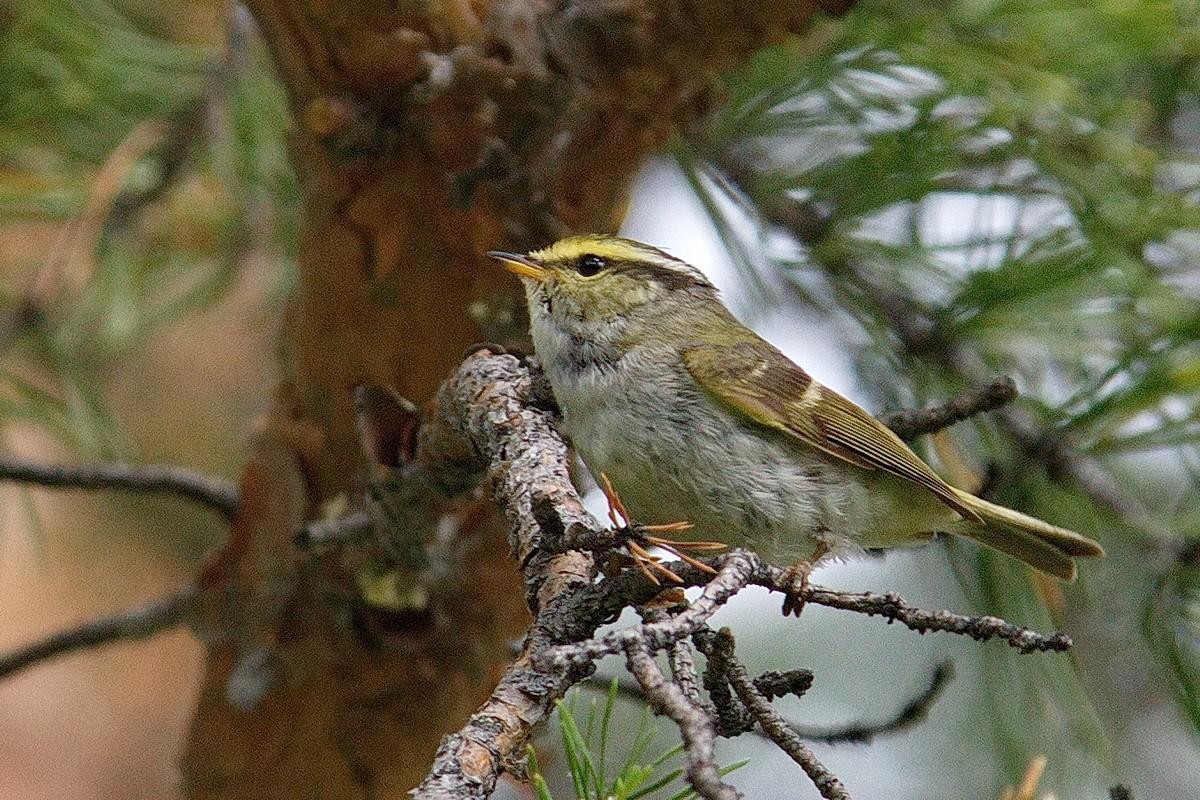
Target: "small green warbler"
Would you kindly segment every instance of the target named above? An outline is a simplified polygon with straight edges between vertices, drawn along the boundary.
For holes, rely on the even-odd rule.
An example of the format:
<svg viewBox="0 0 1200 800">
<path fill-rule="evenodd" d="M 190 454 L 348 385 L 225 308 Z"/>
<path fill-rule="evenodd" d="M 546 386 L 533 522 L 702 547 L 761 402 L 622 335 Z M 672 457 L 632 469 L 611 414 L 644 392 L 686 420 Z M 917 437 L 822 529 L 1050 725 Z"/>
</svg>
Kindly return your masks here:
<svg viewBox="0 0 1200 800">
<path fill-rule="evenodd" d="M 775 563 L 799 563 L 822 556 L 920 542 L 940 531 L 960 534 L 1015 557 L 1038 570 L 1071 581 L 1076 575 L 1074 557 L 1103 556 L 1102 547 L 1084 536 L 987 501 L 948 484 L 893 432 L 863 409 L 820 383 L 731 315 L 712 284 L 696 268 L 652 246 L 608 235 L 571 237 L 529 254 L 489 252 L 522 279 L 528 300 L 533 344 L 563 413 L 565 430 L 593 475 L 606 476 L 634 516 L 642 520 L 685 518 L 694 525 L 690 535 L 752 550 Z"/>
</svg>

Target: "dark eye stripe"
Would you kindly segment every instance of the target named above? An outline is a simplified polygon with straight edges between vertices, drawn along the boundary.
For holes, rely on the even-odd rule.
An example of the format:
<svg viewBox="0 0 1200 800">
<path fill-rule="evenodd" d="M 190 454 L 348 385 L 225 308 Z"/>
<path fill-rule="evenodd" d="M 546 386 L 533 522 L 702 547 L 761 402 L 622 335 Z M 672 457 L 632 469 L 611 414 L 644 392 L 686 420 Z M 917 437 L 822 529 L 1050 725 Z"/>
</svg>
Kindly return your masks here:
<svg viewBox="0 0 1200 800">
<path fill-rule="evenodd" d="M 676 290 L 699 286 L 711 286 L 708 283 L 683 270 L 678 270 L 656 264 L 636 263 L 625 267 L 629 273 L 644 276 L 658 283 L 668 290 Z"/>
</svg>

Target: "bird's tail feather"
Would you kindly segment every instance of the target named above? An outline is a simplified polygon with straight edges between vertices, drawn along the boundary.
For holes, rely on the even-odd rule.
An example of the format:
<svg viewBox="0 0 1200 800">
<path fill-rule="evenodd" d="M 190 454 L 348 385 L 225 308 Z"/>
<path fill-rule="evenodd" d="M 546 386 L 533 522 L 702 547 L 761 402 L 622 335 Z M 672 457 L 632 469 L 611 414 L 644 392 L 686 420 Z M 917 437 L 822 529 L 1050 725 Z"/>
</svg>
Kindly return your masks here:
<svg viewBox="0 0 1200 800">
<path fill-rule="evenodd" d="M 1073 558 L 1103 556 L 1103 548 L 1091 539 L 1074 532 L 979 498 L 967 492 L 955 488 L 955 493 L 963 503 L 981 516 L 985 524 L 963 524 L 957 531 L 983 544 L 1015 557 L 1039 570 L 1066 580 L 1075 580 L 1076 570 Z"/>
</svg>

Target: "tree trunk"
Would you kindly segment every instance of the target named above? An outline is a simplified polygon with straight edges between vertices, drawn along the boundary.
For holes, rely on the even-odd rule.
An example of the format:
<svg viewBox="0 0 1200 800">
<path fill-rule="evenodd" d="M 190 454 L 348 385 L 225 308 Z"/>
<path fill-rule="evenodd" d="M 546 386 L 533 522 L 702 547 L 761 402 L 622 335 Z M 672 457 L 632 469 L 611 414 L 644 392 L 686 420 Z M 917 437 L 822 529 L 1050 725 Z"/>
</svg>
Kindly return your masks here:
<svg viewBox="0 0 1200 800">
<path fill-rule="evenodd" d="M 438 598 L 434 623 L 393 621 L 382 638 L 361 635 L 329 592 L 350 580 L 332 559 L 312 563 L 293 552 L 291 534 L 330 499 L 353 488 L 364 467 L 351 401 L 352 387 L 365 381 L 388 385 L 417 402 L 427 401 L 470 343 L 511 330 L 520 287 L 481 256 L 486 249 L 526 249 L 569 231 L 611 231 L 618 225 L 631 181 L 641 163 L 680 127 L 701 117 L 714 100 L 713 77 L 807 23 L 819 4 L 773 0 L 594 0 L 552 3 L 540 0 L 249 1 L 294 110 L 292 159 L 305 191 L 298 283 L 282 324 L 279 386 L 241 479 L 243 502 L 227 546 L 202 573 L 209 638 L 207 673 L 184 762 L 186 791 L 200 798 L 397 797 L 420 780 L 443 733 L 456 729 L 489 692 L 527 621 L 518 574 L 497 516 L 458 512 L 462 554 L 457 591 Z"/>
</svg>

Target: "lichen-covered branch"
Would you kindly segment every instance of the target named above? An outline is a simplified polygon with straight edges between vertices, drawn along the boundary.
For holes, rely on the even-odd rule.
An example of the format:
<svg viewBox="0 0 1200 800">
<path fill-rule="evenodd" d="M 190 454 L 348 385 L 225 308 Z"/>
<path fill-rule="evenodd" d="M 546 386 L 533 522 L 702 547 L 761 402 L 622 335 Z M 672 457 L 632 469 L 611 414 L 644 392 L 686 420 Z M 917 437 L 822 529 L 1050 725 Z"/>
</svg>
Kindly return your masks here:
<svg viewBox="0 0 1200 800">
<path fill-rule="evenodd" d="M 711 800 L 732 800 L 740 795 L 720 778 L 713 749 L 716 736 L 737 736 L 757 726 L 803 768 L 826 799 L 849 797 L 840 781 L 828 772 L 801 742 L 807 732 L 781 718 L 769 705 L 772 697 L 802 696 L 813 682 L 813 673 L 800 668 L 753 677 L 733 655 L 732 638 L 712 633 L 707 621 L 743 588 L 753 585 L 784 593 L 797 591 L 791 573 L 739 549 L 707 560 L 715 575 L 692 563 L 671 564 L 685 585 L 702 589 L 689 603 L 680 594 L 666 595 L 635 568 L 615 569 L 600 575 L 594 555 L 616 547 L 637 531 L 603 529 L 584 507 L 568 471 L 569 452 L 556 427 L 555 412 L 541 392 L 533 364 L 485 347 L 470 354 L 441 387 L 432 416 L 420 427 L 408 467 L 422 470 L 430 485 L 456 494 L 484 475 L 509 525 L 509 543 L 523 577 L 525 604 L 533 616 L 518 657 L 506 668 L 490 696 L 458 731 L 443 738 L 428 772 L 412 794 L 418 800 L 481 800 L 491 794 L 501 773 L 518 770 L 536 727 L 548 717 L 569 688 L 593 673 L 596 661 L 608 655 L 623 655 L 650 704 L 679 724 L 687 749 L 688 779 L 700 795 Z M 913 608 L 895 594 L 850 593 L 809 585 L 800 590 L 802 601 L 889 619 L 917 631 L 946 631 L 984 640 L 998 637 L 1020 651 L 1065 650 L 1071 642 L 1064 634 L 1045 636 L 993 617 L 976 617 Z M 197 593 L 189 587 L 149 606 L 85 624 L 0 659 L 0 677 L 54 655 L 119 639 L 148 636 L 186 619 Z M 342 518 L 304 527 L 298 537 L 302 544 L 355 549 L 372 520 L 360 511 Z M 892 721 L 825 733 L 826 739 L 859 741 L 918 721 L 941 683 L 935 676 L 933 687 Z M 629 607 L 640 608 L 644 622 L 597 636 L 597 630 Z M 688 641 L 708 655 L 702 691 Z M 208 569 L 197 583 L 224 592 L 220 570 Z M 665 650 L 672 668 L 669 679 L 654 659 Z M 93 470 L 110 477 L 120 470 Z"/>
<path fill-rule="evenodd" d="M 528 405 L 532 382 L 529 371 L 512 356 L 494 355 L 485 350 L 469 356 L 438 394 L 438 416 L 421 434 L 418 458 L 430 466 L 449 461 L 457 469 L 486 468 L 493 494 L 510 522 L 510 544 L 524 574 L 527 603 L 537 618 L 527 634 L 522 654 L 507 670 L 490 697 L 460 731 L 443 739 L 428 775 L 411 794 L 419 800 L 453 800 L 489 797 L 501 772 L 522 757 L 535 726 L 547 717 L 568 688 L 590 672 L 590 664 L 577 669 L 546 669 L 533 655 L 559 643 L 589 637 L 609 612 L 586 599 L 596 572 L 591 555 L 578 551 L 554 552 L 553 542 L 567 530 L 600 530 L 583 506 L 567 471 L 567 450 L 548 413 Z M 468 442 L 478 461 L 472 465 L 463 448 L 454 444 L 454 433 Z"/>
<path fill-rule="evenodd" d="M 678 648 L 690 638 L 703 639 L 711 615 L 748 584 L 783 592 L 795 590 L 787 572 L 739 549 L 711 560 L 716 577 L 688 563 L 671 565 L 687 585 L 704 587 L 696 599 L 673 613 L 650 609 L 643 623 L 595 637 L 595 630 L 625 607 L 647 602 L 661 590 L 632 569 L 597 580 L 591 550 L 613 544 L 614 532 L 602 529 L 585 510 L 567 472 L 567 449 L 553 426 L 552 412 L 529 404 L 536 383 L 527 366 L 511 356 L 496 355 L 485 349 L 470 355 L 439 393 L 437 417 L 421 431 L 418 457 L 432 470 L 443 464 L 464 473 L 484 469 L 511 526 L 510 543 L 524 571 L 527 602 L 535 617 L 517 661 L 510 665 L 493 694 L 460 731 L 444 738 L 427 778 L 412 793 L 419 800 L 452 800 L 488 797 L 499 774 L 520 759 L 536 725 L 546 718 L 569 687 L 591 673 L 598 658 L 622 653 L 650 702 L 680 725 L 688 751 L 688 777 L 696 791 L 707 798 L 736 798 L 736 792 L 719 778 L 711 752 L 713 735 L 736 735 L 754 721 L 804 768 L 826 798 L 848 798 L 845 788 L 803 746 L 800 733 L 770 709 L 769 697 L 806 691 L 812 676 L 803 670 L 751 679 L 729 649 L 720 678 L 703 682 L 713 701 L 700 699 L 693 664 Z M 1000 638 L 1023 652 L 1066 649 L 1071 643 L 1062 633 L 1047 637 L 1000 620 L 915 609 L 894 594 L 844 593 L 809 585 L 803 591 L 805 601 L 889 618 L 918 631 L 935 630 L 958 633 L 979 639 Z M 911 724 L 931 702 L 923 698 L 902 714 L 895 726 Z M 674 675 L 669 682 L 653 659 L 656 652 L 668 650 Z M 730 712 L 731 695 L 721 693 L 720 683 L 732 686 L 744 710 Z M 563 552 L 564 540 L 582 549 Z"/>
<path fill-rule="evenodd" d="M 896 593 L 879 594 L 867 592 L 850 593 L 834 591 L 820 587 L 811 587 L 801 595 L 809 602 L 872 616 L 884 616 L 889 622 L 898 622 L 919 633 L 930 631 L 948 632 L 968 636 L 979 641 L 999 639 L 1024 654 L 1042 651 L 1064 652 L 1072 647 L 1070 636 L 1060 632 L 1048 635 L 1038 633 L 993 616 L 968 616 L 946 611 L 927 611 L 910 606 Z"/>
<path fill-rule="evenodd" d="M 652 622 L 608 633 L 598 638 L 558 647 L 544 655 L 544 660 L 557 667 L 578 666 L 595 661 L 606 656 L 626 652 L 631 642 L 643 642 L 654 652 L 665 649 L 674 643 L 689 637 L 702 626 L 737 593 L 752 581 L 760 562 L 754 554 L 738 549 L 723 558 L 717 576 L 711 577 L 703 574 L 704 590 L 696 600 L 690 603 L 687 609 L 667 620 Z"/>
<path fill-rule="evenodd" d="M 771 705 L 751 680 L 746 669 L 733 655 L 733 638 L 728 629 L 723 629 L 706 640 L 712 643 L 708 651 L 721 650 L 725 654 L 727 679 L 748 712 L 772 741 L 803 769 L 825 800 L 850 800 L 850 796 L 840 780 L 827 769 L 804 744 L 800 737 Z"/>
<path fill-rule="evenodd" d="M 637 680 L 652 706 L 660 713 L 665 714 L 677 724 L 683 737 L 687 758 L 687 773 L 689 781 L 698 794 L 708 800 L 739 800 L 743 796 L 722 780 L 715 760 L 714 743 L 714 732 L 711 720 L 704 710 L 690 701 L 683 690 L 675 683 L 668 681 L 643 641 L 631 640 L 625 644 L 626 662 L 629 670 Z"/>
</svg>

